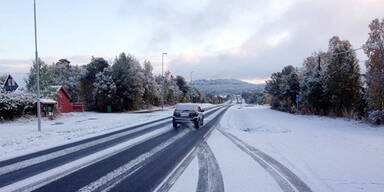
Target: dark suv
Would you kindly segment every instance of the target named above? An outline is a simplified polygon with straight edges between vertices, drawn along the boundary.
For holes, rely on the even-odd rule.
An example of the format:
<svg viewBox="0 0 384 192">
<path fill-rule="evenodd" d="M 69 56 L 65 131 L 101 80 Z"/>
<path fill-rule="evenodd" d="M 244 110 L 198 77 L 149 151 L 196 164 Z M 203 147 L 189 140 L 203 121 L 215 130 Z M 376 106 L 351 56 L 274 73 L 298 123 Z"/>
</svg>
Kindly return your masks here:
<svg viewBox="0 0 384 192">
<path fill-rule="evenodd" d="M 173 127 L 176 128 L 178 124 L 187 123 L 193 123 L 196 129 L 198 129 L 203 125 L 204 119 L 204 115 L 203 113 L 204 111 L 199 105 L 191 103 L 179 103 L 178 105 L 177 103 L 173 116 Z"/>
</svg>

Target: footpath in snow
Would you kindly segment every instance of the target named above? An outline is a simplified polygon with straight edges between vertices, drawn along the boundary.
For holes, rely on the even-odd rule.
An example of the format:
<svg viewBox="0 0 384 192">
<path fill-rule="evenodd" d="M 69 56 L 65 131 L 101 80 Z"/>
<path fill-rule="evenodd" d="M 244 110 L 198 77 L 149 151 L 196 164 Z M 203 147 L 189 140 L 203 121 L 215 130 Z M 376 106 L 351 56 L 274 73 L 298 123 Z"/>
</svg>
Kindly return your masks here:
<svg viewBox="0 0 384 192">
<path fill-rule="evenodd" d="M 375 192 L 384 191 L 384 126 L 372 126 L 361 122 L 339 118 L 334 118 L 314 116 L 295 115 L 272 110 L 267 106 L 237 105 L 230 108 L 223 117 L 218 128 L 235 136 L 251 146 L 267 154 L 287 168 L 297 176 L 314 191 L 345 191 L 352 192 L 371 191 Z M 216 129 L 207 142 L 217 160 L 224 182 L 225 191 L 282 191 L 274 178 L 257 162 L 248 154 L 243 151 Z M 198 173 L 195 172 L 202 168 L 196 157 L 175 184 L 172 191 L 177 191 L 183 188 L 197 189 Z"/>
</svg>

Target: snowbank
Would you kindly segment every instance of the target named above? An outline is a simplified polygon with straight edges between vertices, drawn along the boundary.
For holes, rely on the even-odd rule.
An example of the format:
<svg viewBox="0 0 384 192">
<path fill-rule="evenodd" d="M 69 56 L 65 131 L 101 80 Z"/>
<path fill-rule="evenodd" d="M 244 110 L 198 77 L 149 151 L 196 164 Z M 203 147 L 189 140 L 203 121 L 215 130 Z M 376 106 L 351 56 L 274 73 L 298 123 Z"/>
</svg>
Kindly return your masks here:
<svg viewBox="0 0 384 192">
<path fill-rule="evenodd" d="M 377 127 L 356 121 L 335 118 L 312 116 L 294 115 L 272 110 L 265 106 L 238 105 L 230 108 L 221 120 L 221 128 L 235 135 L 246 142 L 268 154 L 286 166 L 301 178 L 311 187 L 313 191 L 384 191 L 384 126 Z M 233 151 L 227 150 L 229 158 Z M 229 177 L 224 175 L 224 179 Z M 219 157 L 217 161 L 221 161 Z"/>
</svg>

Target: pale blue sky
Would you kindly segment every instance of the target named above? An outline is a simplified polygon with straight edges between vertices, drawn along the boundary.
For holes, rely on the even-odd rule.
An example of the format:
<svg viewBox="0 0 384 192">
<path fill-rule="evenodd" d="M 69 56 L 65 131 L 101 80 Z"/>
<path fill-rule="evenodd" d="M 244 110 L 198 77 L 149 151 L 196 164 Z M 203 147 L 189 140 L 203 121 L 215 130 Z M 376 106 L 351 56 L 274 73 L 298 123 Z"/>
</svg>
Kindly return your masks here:
<svg viewBox="0 0 384 192">
<path fill-rule="evenodd" d="M 360 47 L 367 37 L 369 23 L 372 19 L 384 17 L 384 0 L 249 0 L 204 0 L 182 1 L 166 0 L 162 1 L 144 0 L 38 0 L 38 32 L 39 54 L 48 64 L 64 57 L 71 60 L 73 64 L 86 64 L 92 56 L 101 56 L 111 60 L 121 52 L 131 53 L 141 61 L 148 58 L 155 67 L 155 72 L 159 72 L 162 52 L 167 51 L 166 67 L 174 73 L 189 77 L 190 72 L 194 71 L 195 79 L 204 78 L 236 78 L 259 82 L 269 77 L 272 72 L 279 70 L 285 65 L 301 66 L 304 58 L 315 51 L 327 49 L 328 40 L 334 35 L 350 40 L 354 47 Z M 27 73 L 34 55 L 33 16 L 33 0 L 3 0 L 0 4 L 0 73 Z M 358 55 L 361 60 L 366 59 L 361 51 Z"/>
</svg>

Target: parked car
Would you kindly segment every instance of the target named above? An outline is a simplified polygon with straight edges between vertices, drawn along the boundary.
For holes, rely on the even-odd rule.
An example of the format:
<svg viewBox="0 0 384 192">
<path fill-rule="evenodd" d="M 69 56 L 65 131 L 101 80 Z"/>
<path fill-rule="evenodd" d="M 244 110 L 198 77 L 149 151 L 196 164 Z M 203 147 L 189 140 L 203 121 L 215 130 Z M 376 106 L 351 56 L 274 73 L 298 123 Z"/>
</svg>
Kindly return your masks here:
<svg viewBox="0 0 384 192">
<path fill-rule="evenodd" d="M 177 129 L 178 124 L 193 123 L 196 129 L 199 129 L 204 123 L 204 113 L 203 115 L 204 110 L 197 104 L 191 103 L 179 103 L 178 105 L 177 103 L 173 116 L 173 127 Z"/>
</svg>

